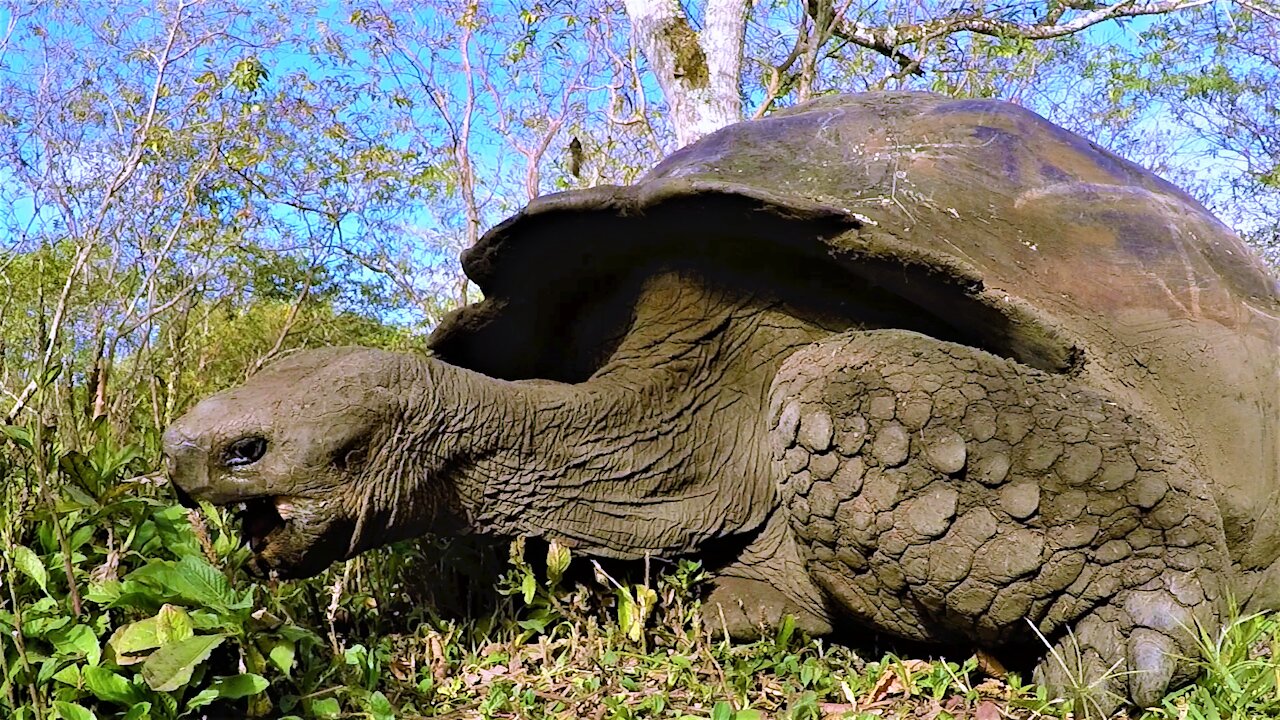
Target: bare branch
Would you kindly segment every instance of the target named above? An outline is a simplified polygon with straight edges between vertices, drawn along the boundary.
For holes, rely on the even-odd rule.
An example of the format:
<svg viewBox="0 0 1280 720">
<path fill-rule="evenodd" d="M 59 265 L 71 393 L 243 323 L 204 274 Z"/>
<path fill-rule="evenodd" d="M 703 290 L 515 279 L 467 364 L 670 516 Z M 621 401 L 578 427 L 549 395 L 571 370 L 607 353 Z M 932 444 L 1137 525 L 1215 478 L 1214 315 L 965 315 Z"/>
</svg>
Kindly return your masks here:
<svg viewBox="0 0 1280 720">
<path fill-rule="evenodd" d="M 1113 4 L 1100 6 L 1075 2 L 1066 3 L 1060 11 L 1050 12 L 1041 23 L 1021 23 L 989 16 L 984 8 L 953 14 L 923 22 L 897 25 L 873 26 L 841 17 L 837 19 L 834 31 L 836 35 L 854 44 L 882 54 L 900 64 L 899 76 L 923 74 L 919 61 L 901 51 L 904 46 L 918 45 L 931 39 L 966 32 L 994 37 L 1033 40 L 1046 40 L 1069 36 L 1101 23 L 1116 19 L 1166 14 L 1209 4 L 1214 0 L 1158 0 L 1154 2 L 1139 2 L 1135 0 L 1122 0 Z M 809 0 L 810 16 L 817 16 L 819 7 L 829 0 Z M 1069 10 L 1079 10 L 1087 7 L 1091 9 L 1062 22 Z"/>
</svg>

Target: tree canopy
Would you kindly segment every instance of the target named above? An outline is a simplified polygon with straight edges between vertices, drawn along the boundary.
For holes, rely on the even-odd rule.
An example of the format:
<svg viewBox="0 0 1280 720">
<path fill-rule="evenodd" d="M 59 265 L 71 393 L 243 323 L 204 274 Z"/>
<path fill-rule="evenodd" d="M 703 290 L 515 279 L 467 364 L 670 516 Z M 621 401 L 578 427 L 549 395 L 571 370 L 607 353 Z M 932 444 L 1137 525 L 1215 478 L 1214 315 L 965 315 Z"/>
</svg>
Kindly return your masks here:
<svg viewBox="0 0 1280 720">
<path fill-rule="evenodd" d="M 155 426 L 222 375 L 203 372 L 214 355 L 243 374 L 289 348 L 315 341 L 409 342 L 456 304 L 475 297 L 455 258 L 487 228 L 539 193 L 630 180 L 676 146 L 718 127 L 829 92 L 899 87 L 1014 100 L 1168 174 L 1265 247 L 1274 247 L 1278 168 L 1277 81 L 1280 13 L 1261 0 L 1124 2 L 972 3 L 934 0 L 860 6 L 825 1 L 750 3 L 745 0 L 479 3 L 475 1 L 306 3 L 262 7 L 237 0 L 184 0 L 158 4 L 8 3 L 0 54 L 0 231 L 5 239 L 1 278 L 9 290 L 0 310 L 0 372 L 14 418 L 49 377 L 61 405 L 78 417 L 110 416 L 122 430 L 142 416 Z"/>
</svg>

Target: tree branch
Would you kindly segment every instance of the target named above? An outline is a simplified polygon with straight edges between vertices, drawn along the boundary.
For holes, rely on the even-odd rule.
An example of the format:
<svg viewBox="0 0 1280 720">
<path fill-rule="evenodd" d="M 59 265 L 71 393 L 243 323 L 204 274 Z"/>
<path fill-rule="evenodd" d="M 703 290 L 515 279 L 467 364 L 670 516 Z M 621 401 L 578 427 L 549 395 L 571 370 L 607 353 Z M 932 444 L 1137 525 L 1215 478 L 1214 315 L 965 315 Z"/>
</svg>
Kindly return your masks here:
<svg viewBox="0 0 1280 720">
<path fill-rule="evenodd" d="M 965 32 L 1003 38 L 1034 40 L 1048 40 L 1072 35 L 1095 25 L 1115 19 L 1165 14 L 1208 4 L 1213 0 L 1158 0 L 1154 2 L 1139 2 L 1135 0 L 1122 0 L 1111 5 L 1093 6 L 1080 2 L 1069 2 L 1045 16 L 1044 23 L 1021 23 L 988 16 L 983 8 L 923 22 L 900 25 L 872 26 L 842 17 L 837 19 L 833 34 L 854 44 L 879 53 L 898 63 L 904 74 L 923 75 L 919 62 L 901 51 L 904 46 L 915 45 L 930 39 Z M 831 0 L 810 0 L 807 4 L 811 17 L 817 17 L 821 4 Z M 1062 22 L 1069 11 L 1086 9 L 1091 9 Z"/>
</svg>

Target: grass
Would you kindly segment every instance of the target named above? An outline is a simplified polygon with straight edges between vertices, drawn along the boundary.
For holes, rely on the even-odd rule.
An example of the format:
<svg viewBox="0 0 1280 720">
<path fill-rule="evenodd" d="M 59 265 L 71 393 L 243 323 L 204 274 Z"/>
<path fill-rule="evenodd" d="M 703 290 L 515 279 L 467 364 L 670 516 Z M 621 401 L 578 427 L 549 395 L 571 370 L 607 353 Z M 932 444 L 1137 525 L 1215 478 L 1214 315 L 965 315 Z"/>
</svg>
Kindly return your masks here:
<svg viewBox="0 0 1280 720">
<path fill-rule="evenodd" d="M 449 574 L 456 567 L 485 568 L 486 552 L 461 544 L 406 543 L 365 555 L 309 581 L 259 584 L 240 570 L 248 556 L 225 512 L 211 507 L 194 514 L 175 506 L 154 472 L 154 450 L 117 446 L 100 438 L 81 451 L 66 448 L 52 429 L 7 427 L 0 451 L 0 471 L 5 478 L 0 525 L 0 716 L 17 720 L 265 717 L 270 718 L 660 718 L 717 720 L 867 718 L 1068 718 L 1069 706 L 1013 675 L 988 676 L 982 658 L 911 658 L 807 638 L 786 624 L 772 638 L 747 645 L 717 641 L 704 628 L 705 572 L 692 561 L 635 569 L 603 568 L 562 548 L 516 542 L 505 557 L 489 558 L 490 581 L 469 585 Z M 1221 633 L 1199 630 L 1202 678 L 1145 713 L 1145 717 L 1173 720 L 1280 718 L 1280 629 L 1275 614 L 1234 618 Z M 435 608 L 470 609 L 460 620 Z"/>
</svg>

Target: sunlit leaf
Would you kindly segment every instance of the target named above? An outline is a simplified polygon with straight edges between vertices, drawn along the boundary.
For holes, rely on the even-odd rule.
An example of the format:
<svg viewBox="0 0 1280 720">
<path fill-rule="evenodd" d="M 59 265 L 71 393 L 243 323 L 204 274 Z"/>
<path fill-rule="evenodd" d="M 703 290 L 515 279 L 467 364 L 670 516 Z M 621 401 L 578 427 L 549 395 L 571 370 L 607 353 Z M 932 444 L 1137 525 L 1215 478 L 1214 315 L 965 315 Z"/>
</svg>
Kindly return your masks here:
<svg viewBox="0 0 1280 720">
<path fill-rule="evenodd" d="M 226 639 L 223 635 L 204 635 L 193 637 L 161 647 L 151 654 L 143 664 L 142 674 L 149 687 L 154 690 L 164 692 L 176 690 L 187 683 L 196 667 L 206 659 L 212 651 Z"/>
<path fill-rule="evenodd" d="M 130 706 L 142 699 L 139 689 L 117 673 L 102 667 L 86 667 L 83 673 L 85 684 L 94 695 L 101 700 L 126 706 Z"/>
<path fill-rule="evenodd" d="M 36 582 L 43 592 L 48 593 L 48 573 L 43 563 L 33 550 L 23 545 L 15 545 L 10 552 L 10 559 L 15 568 Z"/>
<path fill-rule="evenodd" d="M 141 652 L 157 648 L 161 644 L 158 637 L 158 621 L 156 617 L 151 617 L 122 627 L 117 629 L 109 640 L 108 645 L 116 654 L 115 662 L 121 665 L 126 665 L 138 662 L 144 658 L 138 656 Z"/>
<path fill-rule="evenodd" d="M 47 637 L 61 655 L 75 657 L 84 657 L 90 665 L 97 665 L 100 659 L 101 651 L 97 638 L 90 628 L 82 624 L 78 624 L 50 633 Z"/>
<path fill-rule="evenodd" d="M 160 610 L 156 616 L 156 638 L 160 645 L 166 645 L 190 638 L 194 635 L 193 621 L 186 611 L 174 605 L 166 604 Z"/>
<path fill-rule="evenodd" d="M 53 707 L 57 717 L 63 720 L 97 720 L 95 714 L 91 711 L 78 704 L 64 701 L 54 701 Z"/>
</svg>

